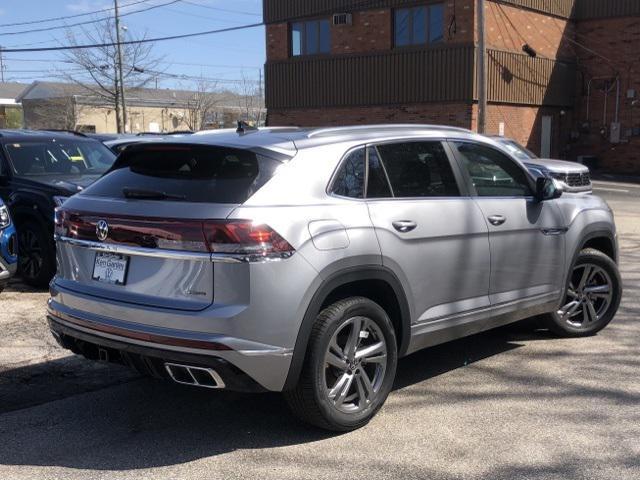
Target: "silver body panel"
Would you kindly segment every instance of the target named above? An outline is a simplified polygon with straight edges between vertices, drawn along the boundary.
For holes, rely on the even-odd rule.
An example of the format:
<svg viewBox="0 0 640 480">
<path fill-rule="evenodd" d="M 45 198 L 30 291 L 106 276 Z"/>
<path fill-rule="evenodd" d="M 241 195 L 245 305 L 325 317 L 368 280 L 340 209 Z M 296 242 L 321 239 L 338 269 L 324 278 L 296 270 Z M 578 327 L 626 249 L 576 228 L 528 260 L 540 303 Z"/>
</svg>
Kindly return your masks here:
<svg viewBox="0 0 640 480">
<path fill-rule="evenodd" d="M 58 271 L 51 288 L 50 312 L 137 332 L 225 343 L 233 350 L 217 351 L 171 346 L 156 347 L 219 357 L 236 366 L 269 391 L 284 389 L 305 316 L 324 283 L 342 272 L 372 267 L 389 270 L 400 282 L 408 303 L 410 331 L 406 353 L 555 308 L 560 301 L 570 265 L 586 234 L 602 232 L 616 238 L 612 214 L 605 202 L 594 196 L 566 196 L 543 203 L 533 199 L 479 198 L 470 197 L 367 200 L 335 197 L 326 190 L 345 153 L 354 147 L 379 142 L 445 138 L 469 140 L 497 147 L 494 141 L 459 129 L 409 126 L 352 129 L 303 130 L 283 129 L 240 135 L 229 132 L 195 135 L 173 141 L 265 149 L 291 157 L 265 185 L 241 205 L 211 204 L 186 204 L 182 202 L 114 199 L 77 195 L 69 199 L 64 208 L 95 213 L 190 219 L 241 219 L 268 224 L 296 249 L 291 258 L 261 262 L 226 262 L 207 255 L 192 257 L 124 249 L 131 258 L 131 282 L 124 287 L 99 284 L 90 277 L 97 245 L 58 241 Z M 85 327 L 77 327 L 98 336 L 151 346 L 150 341 L 127 339 Z M 400 233 L 392 227 L 394 221 L 413 220 L 418 226 L 409 233 Z M 493 214 L 508 218 L 503 226 L 493 226 L 486 219 Z"/>
</svg>

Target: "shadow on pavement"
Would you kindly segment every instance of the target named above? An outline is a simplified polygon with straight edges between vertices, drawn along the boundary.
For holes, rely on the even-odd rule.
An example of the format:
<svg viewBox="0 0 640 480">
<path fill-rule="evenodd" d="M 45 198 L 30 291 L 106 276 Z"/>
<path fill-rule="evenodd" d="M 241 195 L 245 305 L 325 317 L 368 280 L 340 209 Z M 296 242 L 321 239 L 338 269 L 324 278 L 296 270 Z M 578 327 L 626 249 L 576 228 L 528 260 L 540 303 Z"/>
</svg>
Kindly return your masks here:
<svg viewBox="0 0 640 480">
<path fill-rule="evenodd" d="M 13 440 L 0 442 L 0 463 L 16 465 L 55 465 L 82 469 L 115 470 L 137 469 L 179 464 L 240 449 L 270 448 L 316 441 L 337 435 L 314 429 L 300 423 L 292 417 L 281 394 L 248 394 L 194 389 L 146 378 L 136 380 L 135 374 L 116 366 L 96 364 L 77 357 L 69 357 L 57 362 L 48 362 L 1 373 L 2 382 L 22 377 L 31 379 L 35 389 L 19 397 L 7 393 L 6 384 L 0 399 L 0 411 L 28 407 L 38 403 L 51 402 L 29 411 L 26 417 L 37 424 L 25 425 L 20 419 L 26 410 L 6 413 L 0 426 L 0 438 Z M 520 347 L 512 340 L 527 335 L 514 326 L 485 333 L 419 352 L 400 361 L 395 389 L 403 388 L 475 362 Z M 56 368 L 69 369 L 69 365 L 57 364 L 63 362 L 79 362 L 76 367 L 79 372 L 71 380 L 59 378 L 60 387 L 37 383 L 46 376 L 55 374 Z M 56 402 L 50 401 L 92 390 L 87 396 L 75 396 L 72 400 Z M 88 365 L 83 376 L 82 364 Z M 107 382 L 113 388 L 103 388 Z M 80 410 L 74 405 L 84 405 Z"/>
</svg>

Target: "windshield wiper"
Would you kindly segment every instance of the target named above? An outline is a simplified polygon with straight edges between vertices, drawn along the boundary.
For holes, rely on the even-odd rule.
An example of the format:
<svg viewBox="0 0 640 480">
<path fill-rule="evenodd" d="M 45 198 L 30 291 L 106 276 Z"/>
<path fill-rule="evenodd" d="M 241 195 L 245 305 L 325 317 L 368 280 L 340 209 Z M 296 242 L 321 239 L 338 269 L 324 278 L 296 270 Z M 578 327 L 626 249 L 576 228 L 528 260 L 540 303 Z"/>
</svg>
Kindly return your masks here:
<svg viewBox="0 0 640 480">
<path fill-rule="evenodd" d="M 125 187 L 122 191 L 126 199 L 127 198 L 135 199 L 158 200 L 185 200 L 187 196 L 183 195 L 172 194 L 160 191 L 151 190 L 135 189 Z"/>
</svg>

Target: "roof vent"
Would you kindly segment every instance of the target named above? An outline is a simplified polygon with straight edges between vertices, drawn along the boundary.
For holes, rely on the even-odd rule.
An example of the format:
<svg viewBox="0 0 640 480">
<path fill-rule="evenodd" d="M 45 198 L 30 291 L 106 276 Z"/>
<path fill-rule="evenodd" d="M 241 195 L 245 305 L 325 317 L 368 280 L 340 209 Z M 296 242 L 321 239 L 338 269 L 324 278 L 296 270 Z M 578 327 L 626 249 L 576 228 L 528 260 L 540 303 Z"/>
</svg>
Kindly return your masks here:
<svg viewBox="0 0 640 480">
<path fill-rule="evenodd" d="M 333 15 L 333 25 L 338 26 L 348 25 L 352 25 L 352 14 L 350 13 L 339 13 Z"/>
</svg>

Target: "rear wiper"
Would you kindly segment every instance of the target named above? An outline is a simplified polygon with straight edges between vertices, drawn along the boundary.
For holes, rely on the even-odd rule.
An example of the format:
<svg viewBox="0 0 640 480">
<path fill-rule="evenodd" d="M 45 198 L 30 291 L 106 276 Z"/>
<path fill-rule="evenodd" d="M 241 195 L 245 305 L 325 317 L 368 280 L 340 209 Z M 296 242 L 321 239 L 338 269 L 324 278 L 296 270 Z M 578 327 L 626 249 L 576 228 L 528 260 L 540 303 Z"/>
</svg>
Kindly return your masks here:
<svg viewBox="0 0 640 480">
<path fill-rule="evenodd" d="M 183 195 L 172 194 L 160 191 L 151 190 L 135 189 L 125 187 L 122 191 L 126 198 L 136 199 L 159 200 L 169 199 L 172 200 L 185 200 L 187 196 Z"/>
</svg>

